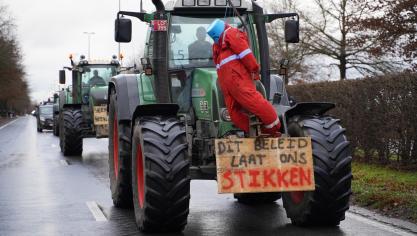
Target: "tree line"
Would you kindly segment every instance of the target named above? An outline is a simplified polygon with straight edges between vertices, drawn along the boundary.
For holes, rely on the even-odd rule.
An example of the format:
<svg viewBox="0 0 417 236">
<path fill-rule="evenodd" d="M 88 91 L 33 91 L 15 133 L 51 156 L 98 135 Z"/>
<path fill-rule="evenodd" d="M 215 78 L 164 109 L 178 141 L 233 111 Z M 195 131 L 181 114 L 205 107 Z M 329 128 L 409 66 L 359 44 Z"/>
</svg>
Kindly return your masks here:
<svg viewBox="0 0 417 236">
<path fill-rule="evenodd" d="M 417 72 L 417 62 L 415 58 L 417 54 L 417 0 L 332 0 L 317 0 L 309 1 L 283 0 L 271 2 L 270 7 L 274 12 L 299 12 L 300 18 L 301 43 L 294 45 L 289 45 L 283 42 L 284 23 L 278 21 L 268 26 L 271 44 L 271 55 L 274 67 L 279 68 L 279 59 L 286 58 L 290 60 L 291 71 L 289 75 L 293 83 L 315 80 L 332 79 L 338 76 L 339 80 L 407 71 Z M 329 72 L 329 68 L 333 69 L 333 73 Z"/>
<path fill-rule="evenodd" d="M 0 2 L 0 116 L 4 116 L 9 112 L 21 114 L 27 111 L 30 104 L 29 89 L 27 81 L 25 79 L 25 70 L 24 70 L 22 53 L 16 35 L 16 27 L 13 23 L 13 19 L 6 5 Z"/>
</svg>

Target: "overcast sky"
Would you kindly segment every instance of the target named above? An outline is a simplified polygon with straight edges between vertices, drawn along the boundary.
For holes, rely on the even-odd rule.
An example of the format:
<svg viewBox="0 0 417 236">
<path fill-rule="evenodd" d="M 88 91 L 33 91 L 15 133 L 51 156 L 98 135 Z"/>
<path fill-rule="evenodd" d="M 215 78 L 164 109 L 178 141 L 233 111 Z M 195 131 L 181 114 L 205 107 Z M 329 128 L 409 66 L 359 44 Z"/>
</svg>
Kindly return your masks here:
<svg viewBox="0 0 417 236">
<path fill-rule="evenodd" d="M 114 41 L 114 21 L 118 8 L 119 0 L 0 0 L 8 5 L 10 12 L 16 21 L 18 38 L 23 52 L 28 81 L 32 92 L 31 97 L 38 101 L 45 99 L 58 89 L 58 70 L 69 65 L 68 55 L 73 53 L 77 58 L 82 54 L 88 55 L 88 43 L 87 36 L 82 32 L 95 32 L 91 41 L 91 57 L 99 59 L 111 58 L 112 55 L 117 54 L 118 46 Z M 140 52 L 146 35 L 146 25 L 134 19 L 132 44 L 122 44 L 122 52 L 127 60 Z M 139 0 L 121 0 L 122 10 L 139 11 Z M 144 8 L 149 12 L 155 9 L 149 0 L 144 0 Z"/>
<path fill-rule="evenodd" d="M 18 36 L 23 53 L 27 77 L 32 92 L 31 97 L 39 101 L 45 99 L 58 89 L 58 70 L 64 66 L 69 66 L 68 54 L 73 54 L 77 57 L 82 54 L 88 55 L 88 43 L 87 36 L 82 32 L 95 32 L 91 41 L 91 58 L 110 59 L 112 55 L 117 54 L 118 47 L 113 38 L 114 30 L 114 21 L 118 8 L 118 0 L 1 0 L 9 6 L 9 10 L 16 22 Z M 146 34 L 145 25 L 134 19 L 134 32 L 133 43 L 122 45 L 122 52 L 128 59 L 139 52 Z M 139 0 L 121 0 L 122 10 L 139 11 Z M 145 9 L 152 10 L 153 8 L 149 1 L 144 0 Z"/>
</svg>

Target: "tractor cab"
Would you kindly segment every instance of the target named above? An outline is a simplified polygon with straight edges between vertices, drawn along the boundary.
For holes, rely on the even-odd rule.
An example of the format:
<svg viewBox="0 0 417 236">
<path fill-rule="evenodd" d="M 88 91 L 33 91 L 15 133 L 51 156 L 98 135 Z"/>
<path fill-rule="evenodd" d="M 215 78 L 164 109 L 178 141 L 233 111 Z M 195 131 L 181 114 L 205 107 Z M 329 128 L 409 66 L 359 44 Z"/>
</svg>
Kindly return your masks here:
<svg viewBox="0 0 417 236">
<path fill-rule="evenodd" d="M 111 60 L 87 60 L 82 54 L 79 61 L 74 61 L 71 54 L 70 58 L 72 67 L 64 67 L 72 72 L 72 94 L 75 101 L 81 104 L 90 104 L 90 94 L 93 95 L 100 92 L 102 90 L 106 91 L 109 82 L 112 76 L 115 76 L 118 72 L 120 68 L 120 64 L 115 55 Z M 65 71 L 60 71 L 60 83 L 65 85 Z"/>
<path fill-rule="evenodd" d="M 223 102 L 222 94 L 218 92 L 216 68 L 212 59 L 212 50 L 213 40 L 207 35 L 206 30 L 215 19 L 223 19 L 226 23 L 247 33 L 251 49 L 261 66 L 261 81 L 257 81 L 257 89 L 271 101 L 277 92 L 276 82 L 271 80 L 271 75 L 268 39 L 266 29 L 266 24 L 280 18 L 292 18 L 286 21 L 286 36 L 285 40 L 289 43 L 297 43 L 299 39 L 298 15 L 294 13 L 264 14 L 263 9 L 255 2 L 247 0 L 202 0 L 170 0 L 166 5 L 158 4 L 156 13 L 132 12 L 120 11 L 115 25 L 116 31 L 115 36 L 117 42 L 131 42 L 131 21 L 126 16 L 136 17 L 149 25 L 144 57 L 141 61 L 146 75 L 151 76 L 156 100 L 165 103 L 178 103 L 180 110 L 185 111 L 192 105 L 193 99 L 203 92 L 199 91 L 201 85 L 213 84 L 214 91 L 208 95 L 207 99 L 197 99 L 197 103 Z M 217 101 L 210 101 L 212 93 L 219 97 Z M 196 112 L 202 115 L 211 111 Z M 209 114 L 211 119 L 216 119 L 213 114 Z M 280 79 L 274 76 L 272 80 Z"/>
</svg>

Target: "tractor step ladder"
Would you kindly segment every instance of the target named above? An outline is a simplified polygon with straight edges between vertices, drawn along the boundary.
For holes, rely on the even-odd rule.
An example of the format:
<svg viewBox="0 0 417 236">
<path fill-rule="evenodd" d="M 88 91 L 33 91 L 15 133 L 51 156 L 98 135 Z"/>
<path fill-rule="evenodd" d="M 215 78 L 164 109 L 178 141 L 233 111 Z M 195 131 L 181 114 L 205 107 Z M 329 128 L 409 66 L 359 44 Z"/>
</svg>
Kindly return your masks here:
<svg viewBox="0 0 417 236">
<path fill-rule="evenodd" d="M 249 137 L 254 138 L 261 136 L 261 127 L 262 123 L 260 121 L 258 117 L 252 114 L 250 115 L 249 116 Z"/>
</svg>

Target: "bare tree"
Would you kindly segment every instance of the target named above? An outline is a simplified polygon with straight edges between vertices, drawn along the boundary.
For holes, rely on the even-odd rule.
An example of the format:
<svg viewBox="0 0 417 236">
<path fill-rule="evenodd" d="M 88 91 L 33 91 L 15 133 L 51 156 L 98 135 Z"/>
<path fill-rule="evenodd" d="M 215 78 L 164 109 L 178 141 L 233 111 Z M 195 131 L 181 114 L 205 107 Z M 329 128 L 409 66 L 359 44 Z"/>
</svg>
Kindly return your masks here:
<svg viewBox="0 0 417 236">
<path fill-rule="evenodd" d="M 288 76 L 287 85 L 290 80 L 295 83 L 298 81 L 309 81 L 314 80 L 314 69 L 306 62 L 312 59 L 307 58 L 309 53 L 308 48 L 304 46 L 310 41 L 309 35 L 302 35 L 301 40 L 299 44 L 289 44 L 284 41 L 285 37 L 284 32 L 285 24 L 285 20 L 277 20 L 267 26 L 269 40 L 270 42 L 271 67 L 276 69 L 280 67 L 280 62 L 282 59 L 286 59 L 290 62 L 289 66 L 290 68 Z M 295 0 L 284 0 L 282 1 L 275 1 L 267 6 L 274 12 L 298 12 L 298 2 Z"/>
<path fill-rule="evenodd" d="M 370 0 L 366 1 L 354 0 L 364 8 L 374 12 L 378 12 L 380 14 L 371 14 L 364 17 L 356 22 L 355 29 L 360 32 L 367 32 L 367 34 L 372 34 L 378 42 L 372 49 L 372 54 L 376 56 L 380 56 L 388 51 L 403 59 L 415 71 L 417 71 L 417 61 L 414 60 L 417 56 L 417 0 L 401 0 L 403 1 L 389 0 L 382 1 L 376 0 Z"/>
<path fill-rule="evenodd" d="M 9 111 L 24 112 L 29 104 L 30 104 L 29 91 L 27 83 L 24 78 L 25 76 L 24 67 L 22 63 L 22 56 L 15 34 L 15 26 L 6 6 L 0 3 L 0 113 L 2 112 Z"/>
<path fill-rule="evenodd" d="M 358 1 L 364 2 L 367 0 L 314 0 L 314 4 L 318 11 L 310 12 L 305 11 L 301 13 L 301 17 L 304 24 L 304 36 L 310 39 L 305 44 L 308 51 L 307 55 L 323 55 L 330 58 L 334 61 L 330 66 L 336 66 L 340 73 L 340 80 L 347 79 L 347 70 L 354 70 L 362 75 L 377 74 L 392 71 L 397 68 L 398 63 L 388 59 L 383 55 L 377 57 L 373 57 L 370 51 L 377 42 L 376 38 L 370 35 L 364 37 L 359 32 L 355 32 L 355 23 L 366 15 L 371 14 L 371 10 L 361 7 L 361 4 L 357 4 Z"/>
</svg>

